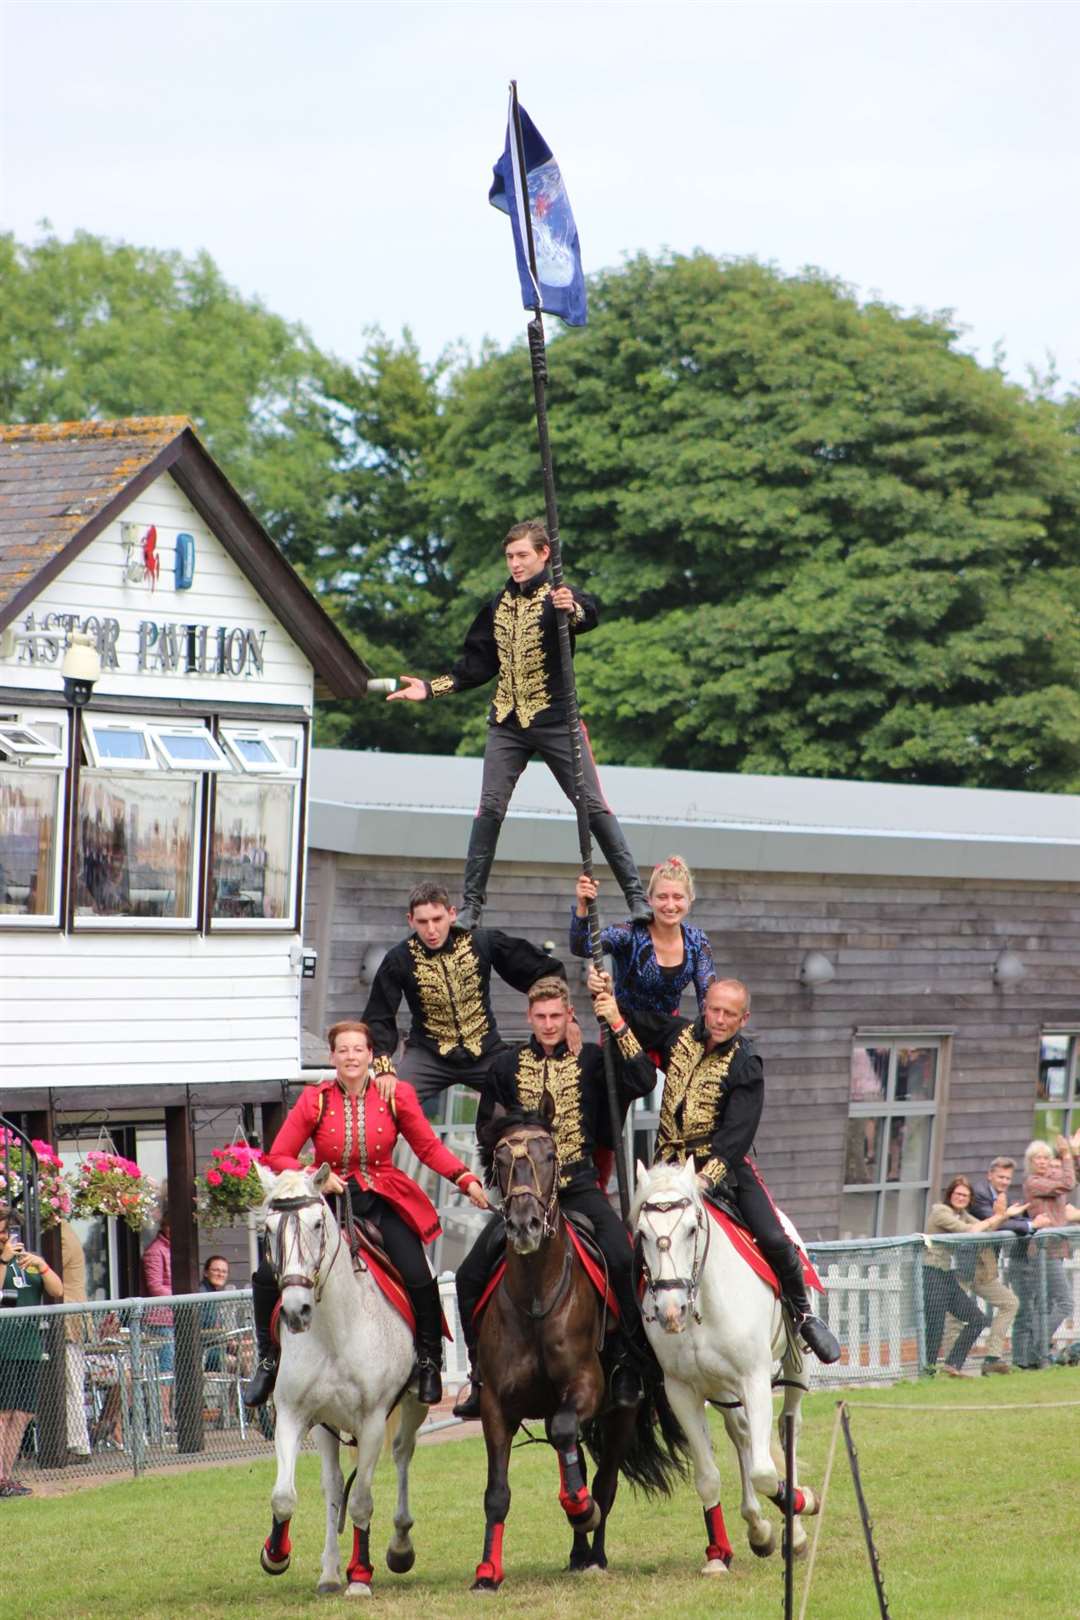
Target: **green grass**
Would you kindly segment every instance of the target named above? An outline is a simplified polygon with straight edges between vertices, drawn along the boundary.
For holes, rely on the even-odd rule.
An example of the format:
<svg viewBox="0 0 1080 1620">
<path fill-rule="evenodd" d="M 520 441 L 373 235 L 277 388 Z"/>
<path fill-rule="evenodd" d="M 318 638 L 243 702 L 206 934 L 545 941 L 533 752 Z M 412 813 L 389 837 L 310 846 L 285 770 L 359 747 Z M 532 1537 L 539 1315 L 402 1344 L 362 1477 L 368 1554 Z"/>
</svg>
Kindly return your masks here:
<svg viewBox="0 0 1080 1620">
<path fill-rule="evenodd" d="M 1080 1450 L 1074 1440 L 1080 1408 L 1038 1411 L 1038 1404 L 1080 1399 L 1080 1371 L 1053 1371 L 959 1385 L 937 1381 L 851 1396 L 852 1425 L 894 1620 L 984 1620 L 987 1613 L 1070 1616 L 1080 1613 L 1073 1539 L 1080 1488 Z M 726 1579 L 703 1581 L 704 1524 L 693 1486 L 682 1486 L 672 1500 L 651 1505 L 622 1489 L 608 1534 L 611 1570 L 602 1578 L 563 1574 L 570 1537 L 558 1504 L 555 1460 L 545 1446 L 525 1447 L 512 1458 L 513 1501 L 504 1544 L 508 1578 L 497 1599 L 480 1600 L 466 1591 L 482 1548 L 484 1460 L 480 1439 L 419 1448 L 412 1477 L 417 1563 L 408 1577 L 390 1577 L 383 1562 L 393 1502 L 393 1472 L 385 1460 L 378 1469 L 372 1544 L 378 1611 L 389 1617 L 476 1615 L 482 1603 L 509 1617 L 621 1620 L 628 1615 L 776 1620 L 781 1613 L 782 1569 L 779 1556 L 760 1562 L 750 1554 L 740 1520 L 734 1456 L 719 1433 L 725 1512 L 737 1560 Z M 294 1564 L 284 1576 L 271 1580 L 258 1569 L 258 1550 L 269 1528 L 272 1461 L 143 1478 L 58 1497 L 0 1503 L 4 1574 L 0 1589 L 0 1618 L 43 1620 L 187 1620 L 191 1617 L 282 1619 L 312 1613 L 324 1519 L 316 1458 L 304 1457 L 299 1472 L 302 1500 L 293 1526 Z M 812 1620 L 865 1620 L 877 1612 L 842 1439 L 838 1447 L 809 1609 Z M 820 1487 L 833 1421 L 835 1399 L 824 1395 L 806 1401 L 802 1477 Z M 859 1410 L 860 1399 L 893 1407 L 916 1402 L 919 1411 Z M 961 1400 L 978 1405 L 976 1413 L 943 1410 Z M 807 1566 L 797 1566 L 796 1613 Z M 1030 1404 L 1023 1411 L 996 1410 L 1020 1399 Z"/>
</svg>

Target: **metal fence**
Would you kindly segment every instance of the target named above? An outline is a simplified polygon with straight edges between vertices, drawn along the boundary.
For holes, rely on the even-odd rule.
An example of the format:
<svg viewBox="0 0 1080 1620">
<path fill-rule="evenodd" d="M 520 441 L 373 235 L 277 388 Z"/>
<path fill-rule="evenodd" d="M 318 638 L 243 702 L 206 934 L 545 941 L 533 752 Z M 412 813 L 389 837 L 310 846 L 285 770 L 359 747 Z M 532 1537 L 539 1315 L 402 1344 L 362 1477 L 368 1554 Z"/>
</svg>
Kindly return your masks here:
<svg viewBox="0 0 1080 1620">
<path fill-rule="evenodd" d="M 255 1412 L 243 1407 L 242 1390 L 254 1357 L 250 1290 L 235 1289 L 208 1294 L 0 1311 L 0 1387 L 10 1402 L 21 1388 L 16 1359 L 36 1353 L 34 1412 L 11 1474 L 23 1483 L 142 1472 L 169 1466 L 268 1457 L 273 1447 L 273 1405 Z M 993 1234 L 901 1238 L 812 1245 L 810 1254 L 827 1289 L 820 1309 L 843 1346 L 840 1363 L 828 1368 L 807 1355 L 806 1366 L 814 1389 L 889 1383 L 919 1376 L 938 1362 L 970 1375 L 983 1370 L 995 1349 L 1004 1364 L 1038 1365 L 1080 1354 L 1080 1228 L 1074 1227 L 1024 1240 Z M 442 1303 L 454 1340 L 446 1346 L 446 1403 L 429 1417 L 429 1429 L 449 1424 L 448 1402 L 467 1374 L 452 1274 L 440 1276 Z"/>
</svg>

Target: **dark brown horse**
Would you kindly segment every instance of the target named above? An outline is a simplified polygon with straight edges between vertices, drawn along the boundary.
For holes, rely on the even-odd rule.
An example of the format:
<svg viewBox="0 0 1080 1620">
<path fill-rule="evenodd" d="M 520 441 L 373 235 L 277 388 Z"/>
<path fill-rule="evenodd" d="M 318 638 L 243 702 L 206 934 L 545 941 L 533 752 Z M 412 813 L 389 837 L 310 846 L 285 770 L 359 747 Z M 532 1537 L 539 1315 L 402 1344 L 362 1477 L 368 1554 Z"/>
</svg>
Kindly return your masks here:
<svg viewBox="0 0 1080 1620">
<path fill-rule="evenodd" d="M 496 1591 L 504 1579 L 502 1540 L 511 1497 L 508 1479 L 509 1454 L 514 1435 L 525 1419 L 543 1419 L 560 1466 L 559 1500 L 573 1531 L 569 1569 L 606 1568 L 605 1533 L 620 1474 L 650 1494 L 668 1494 L 683 1472 L 683 1435 L 668 1405 L 660 1378 L 647 1382 L 646 1395 L 636 1408 L 605 1405 L 606 1380 L 600 1353 L 603 1337 L 603 1306 L 569 1239 L 558 1203 L 559 1162 L 550 1129 L 554 1109 L 546 1093 L 542 1114 L 511 1113 L 498 1118 L 488 1129 L 485 1144 L 502 1197 L 507 1236 L 506 1271 L 487 1308 L 477 1343 L 482 1382 L 481 1414 L 488 1457 L 484 1554 L 473 1584 L 473 1591 Z M 587 1446 L 597 1464 L 590 1494 L 584 1451 Z"/>
</svg>

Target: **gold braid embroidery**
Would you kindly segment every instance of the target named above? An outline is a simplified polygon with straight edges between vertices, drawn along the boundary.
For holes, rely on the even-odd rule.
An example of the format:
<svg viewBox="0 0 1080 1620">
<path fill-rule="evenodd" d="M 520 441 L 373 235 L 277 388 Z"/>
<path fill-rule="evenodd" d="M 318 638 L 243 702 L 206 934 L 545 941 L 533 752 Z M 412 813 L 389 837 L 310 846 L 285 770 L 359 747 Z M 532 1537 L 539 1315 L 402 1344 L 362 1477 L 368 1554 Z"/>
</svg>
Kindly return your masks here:
<svg viewBox="0 0 1080 1620">
<path fill-rule="evenodd" d="M 704 1044 L 695 1037 L 693 1026 L 688 1026 L 679 1036 L 670 1054 L 661 1102 L 657 1158 L 668 1161 L 686 1156 L 685 1143 L 710 1136 L 715 1128 L 731 1064 L 740 1044 L 736 1039 L 726 1053 L 705 1054 Z"/>
<path fill-rule="evenodd" d="M 474 1057 L 479 1056 L 490 1027 L 485 1009 L 478 959 L 469 934 L 461 933 L 451 949 L 428 956 L 415 936 L 409 943 L 426 1034 L 437 1046 L 440 1056 L 444 1056 L 460 1045 Z"/>
<path fill-rule="evenodd" d="M 571 1176 L 565 1170 L 586 1157 L 586 1139 L 581 1104 L 581 1072 L 577 1057 L 568 1053 L 562 1058 L 538 1058 L 531 1048 L 526 1045 L 520 1053 L 517 1068 L 517 1088 L 520 1102 L 526 1109 L 539 1110 L 545 1088 L 553 1099 L 555 1110 L 552 1132 L 563 1171 L 560 1175 L 560 1186 L 568 1186 Z"/>
<path fill-rule="evenodd" d="M 538 713 L 549 707 L 551 702 L 542 638 L 542 618 L 544 603 L 552 588 L 546 583 L 531 596 L 513 595 L 504 590 L 495 609 L 493 625 L 499 668 L 494 704 L 495 720 L 501 724 L 513 711 L 521 728 L 526 729 Z"/>
<path fill-rule="evenodd" d="M 432 697 L 435 698 L 453 693 L 455 689 L 454 680 L 450 673 L 436 678 L 429 683 Z"/>
</svg>

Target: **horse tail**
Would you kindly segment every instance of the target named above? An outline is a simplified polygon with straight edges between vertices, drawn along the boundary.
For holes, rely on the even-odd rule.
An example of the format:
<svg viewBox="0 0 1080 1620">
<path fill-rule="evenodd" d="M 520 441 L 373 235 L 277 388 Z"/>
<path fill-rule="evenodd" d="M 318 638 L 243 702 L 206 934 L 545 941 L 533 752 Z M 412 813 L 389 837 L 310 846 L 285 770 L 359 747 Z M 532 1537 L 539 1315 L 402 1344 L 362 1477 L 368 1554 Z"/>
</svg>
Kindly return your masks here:
<svg viewBox="0 0 1080 1620">
<path fill-rule="evenodd" d="M 642 1490 L 649 1497 L 672 1494 L 677 1485 L 689 1477 L 689 1450 L 686 1437 L 668 1400 L 662 1381 L 646 1378 L 646 1394 L 637 1409 L 626 1450 L 620 1464 L 620 1472 L 630 1485 Z M 583 1426 L 583 1438 L 595 1460 L 602 1448 L 604 1423 L 601 1418 L 593 1418 Z"/>
</svg>

